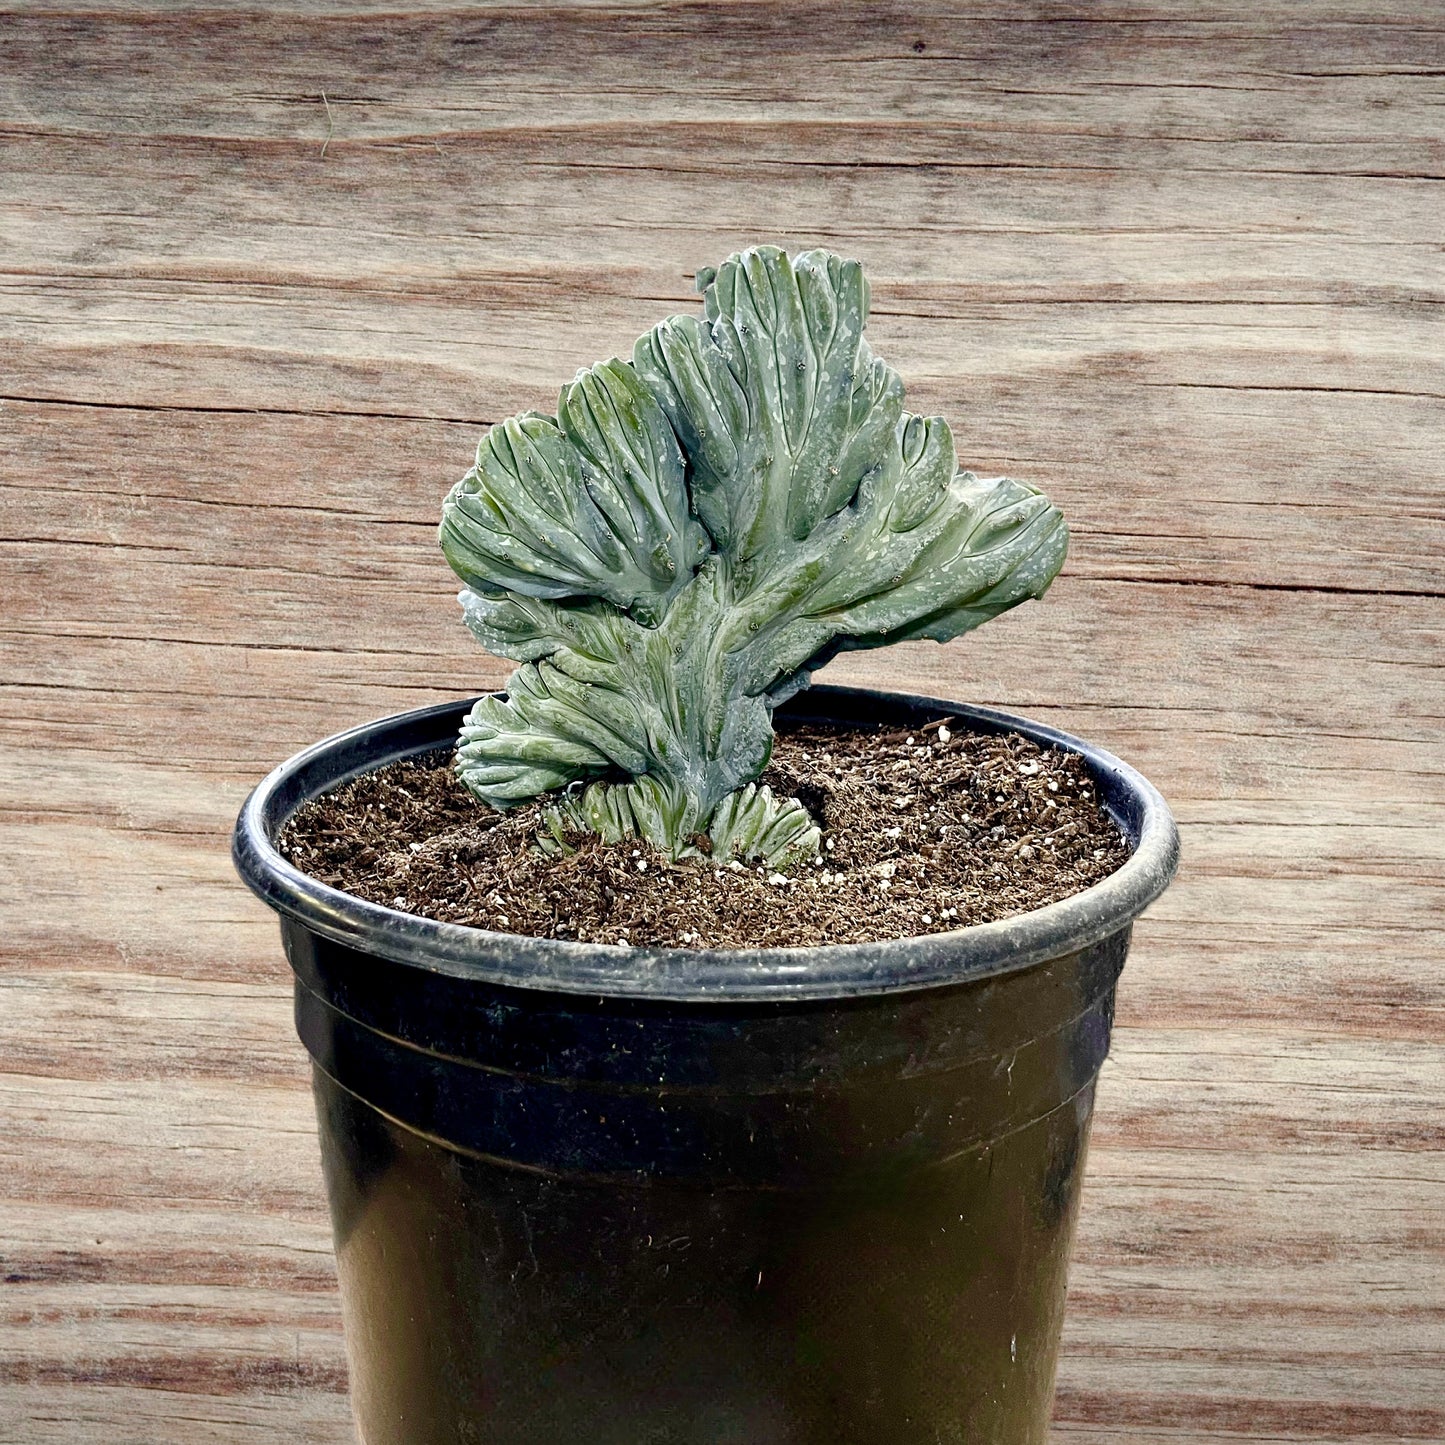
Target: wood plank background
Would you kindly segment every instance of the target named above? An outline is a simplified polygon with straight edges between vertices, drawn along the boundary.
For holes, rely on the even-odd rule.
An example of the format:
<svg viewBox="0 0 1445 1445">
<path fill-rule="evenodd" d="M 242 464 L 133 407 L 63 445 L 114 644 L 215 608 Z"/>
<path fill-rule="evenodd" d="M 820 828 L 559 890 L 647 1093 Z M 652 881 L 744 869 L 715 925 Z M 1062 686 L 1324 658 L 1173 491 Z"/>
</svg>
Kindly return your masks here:
<svg viewBox="0 0 1445 1445">
<path fill-rule="evenodd" d="M 690 272 L 753 240 L 834 247 L 864 259 L 875 279 L 874 345 L 903 371 L 915 407 L 950 416 L 966 463 L 1039 481 L 1070 514 L 1076 545 L 1053 594 L 957 644 L 854 657 L 832 674 L 1001 704 L 1086 733 L 1144 767 L 1177 806 L 1186 848 L 1178 884 L 1138 927 L 1092 1152 L 1059 1384 L 1055 1438 L 1064 1442 L 1445 1440 L 1445 738 L 1441 659 L 1445 428 L 1445 15 L 1432 0 L 853 5 L 752 3 L 240 4 L 40 0 L 0 13 L 0 987 L 0 1441 L 138 1445 L 350 1441 L 345 1364 L 307 1085 L 273 921 L 231 876 L 226 834 L 248 785 L 293 749 L 351 723 L 501 682 L 460 626 L 432 526 L 484 423 L 553 398 L 557 384 L 691 299 Z"/>
</svg>

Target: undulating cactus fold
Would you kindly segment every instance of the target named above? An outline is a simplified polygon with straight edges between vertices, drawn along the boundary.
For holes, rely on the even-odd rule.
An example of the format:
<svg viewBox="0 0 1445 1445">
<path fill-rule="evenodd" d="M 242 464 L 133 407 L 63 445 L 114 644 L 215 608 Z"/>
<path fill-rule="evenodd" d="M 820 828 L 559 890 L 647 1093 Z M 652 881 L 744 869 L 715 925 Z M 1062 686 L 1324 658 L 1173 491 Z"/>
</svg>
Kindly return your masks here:
<svg viewBox="0 0 1445 1445">
<path fill-rule="evenodd" d="M 587 828 L 610 840 L 637 834 L 675 858 L 698 853 L 783 866 L 817 851 L 820 833 L 800 803 L 753 786 L 771 754 L 771 711 L 839 651 L 915 639 L 948 640 L 1045 591 L 1065 559 L 1068 532 L 1060 512 L 1032 486 L 960 471 L 947 422 L 906 413 L 900 376 L 873 354 L 864 336 L 870 289 L 859 264 L 819 250 L 791 256 L 774 247 L 754 247 L 699 275 L 704 315 L 667 318 L 636 342 L 630 361 L 612 359 L 580 373 L 561 393 L 555 417 L 528 412 L 492 427 L 479 446 L 475 465 L 445 498 L 440 536 L 445 557 L 466 586 L 460 596 L 467 626 L 487 650 L 518 662 L 504 696 L 480 699 L 462 728 L 456 767 L 467 788 L 497 809 L 562 789 L 546 812 L 541 846 L 561 851 L 568 833 Z"/>
</svg>

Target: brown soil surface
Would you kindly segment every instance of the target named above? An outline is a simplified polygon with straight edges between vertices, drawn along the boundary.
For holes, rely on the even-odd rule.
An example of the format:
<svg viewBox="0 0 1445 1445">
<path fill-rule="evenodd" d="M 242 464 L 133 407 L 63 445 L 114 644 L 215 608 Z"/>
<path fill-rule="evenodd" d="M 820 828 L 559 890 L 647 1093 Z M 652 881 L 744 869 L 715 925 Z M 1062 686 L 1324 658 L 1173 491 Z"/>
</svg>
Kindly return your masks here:
<svg viewBox="0 0 1445 1445">
<path fill-rule="evenodd" d="M 686 861 L 674 864 L 637 839 L 606 848 L 593 834 L 576 836 L 577 853 L 554 859 L 535 849 L 539 803 L 496 814 L 460 786 L 443 751 L 367 775 L 301 808 L 283 830 L 278 847 L 298 868 L 353 895 L 427 917 L 520 934 L 603 943 L 706 948 L 792 946 L 884 940 L 945 931 L 1032 910 L 1085 889 L 1122 865 L 1129 852 L 1076 755 L 1037 746 L 1021 736 L 956 732 L 942 719 L 914 731 L 841 729 L 813 724 L 780 732 L 765 780 L 779 796 L 800 796 L 823 828 L 824 855 L 781 875 L 764 868 Z"/>
</svg>

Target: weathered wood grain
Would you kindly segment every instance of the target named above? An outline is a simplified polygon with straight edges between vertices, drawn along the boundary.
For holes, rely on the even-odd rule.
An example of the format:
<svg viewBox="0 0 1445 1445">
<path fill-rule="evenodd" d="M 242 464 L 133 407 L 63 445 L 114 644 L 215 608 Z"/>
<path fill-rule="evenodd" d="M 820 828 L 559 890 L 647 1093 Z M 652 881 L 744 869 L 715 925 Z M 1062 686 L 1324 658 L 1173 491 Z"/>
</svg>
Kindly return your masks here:
<svg viewBox="0 0 1445 1445">
<path fill-rule="evenodd" d="M 1445 539 L 1430 425 L 1440 406 L 1429 398 L 1295 397 L 1287 430 L 1281 432 L 1276 403 L 1252 407 L 1234 392 L 1090 381 L 1078 377 L 1066 402 L 1041 415 L 1024 403 L 1017 381 L 989 379 L 926 396 L 926 403 L 954 416 L 959 444 L 976 470 L 1024 475 L 1048 487 L 1069 508 L 1075 537 L 1070 575 L 1146 581 L 1205 581 L 1366 591 L 1438 592 Z M 4 483 L 4 543 L 155 548 L 158 524 L 168 533 L 164 546 L 192 555 L 245 525 L 254 508 L 268 508 L 288 524 L 277 538 L 296 570 L 311 571 L 309 551 L 350 528 L 369 545 L 349 545 L 351 573 L 384 579 L 399 558 L 428 567 L 436 585 L 448 586 L 443 569 L 417 545 L 433 525 L 435 479 L 464 471 L 481 426 L 377 419 L 365 432 L 305 417 L 1 402 L 18 480 Z M 1231 433 L 1233 466 L 1221 471 L 1210 433 L 1223 426 Z M 193 478 L 196 454 L 247 460 Z M 516 396 L 516 405 L 550 405 L 554 398 L 542 387 Z M 1181 496 L 1169 479 L 1193 472 L 1198 484 Z M 1270 471 L 1281 447 L 1293 463 L 1281 476 Z M 1116 428 L 1112 447 L 1086 425 Z"/>
<path fill-rule="evenodd" d="M 560 381 L 691 299 L 692 270 L 753 239 L 847 249 L 875 276 L 875 344 L 903 371 L 915 407 L 948 415 L 967 463 L 1036 480 L 1064 505 L 1075 533 L 1068 569 L 1049 597 L 956 644 L 849 657 L 831 675 L 1009 706 L 1090 735 L 1144 767 L 1177 806 L 1186 852 L 1178 883 L 1138 926 L 1091 1153 L 1055 1418 L 1060 1443 L 1364 1442 L 1445 1439 L 1445 487 L 1444 22 L 1420 0 L 1217 3 L 827 5 L 517 0 L 404 9 L 384 0 L 159 6 L 136 0 L 33 0 L 0 13 L 0 1445 L 350 1441 L 342 1340 L 305 1070 L 272 918 L 232 879 L 226 834 L 248 786 L 294 748 L 364 718 L 497 685 L 507 669 L 470 644 L 431 538 L 438 501 L 489 420 L 551 400 Z"/>
</svg>

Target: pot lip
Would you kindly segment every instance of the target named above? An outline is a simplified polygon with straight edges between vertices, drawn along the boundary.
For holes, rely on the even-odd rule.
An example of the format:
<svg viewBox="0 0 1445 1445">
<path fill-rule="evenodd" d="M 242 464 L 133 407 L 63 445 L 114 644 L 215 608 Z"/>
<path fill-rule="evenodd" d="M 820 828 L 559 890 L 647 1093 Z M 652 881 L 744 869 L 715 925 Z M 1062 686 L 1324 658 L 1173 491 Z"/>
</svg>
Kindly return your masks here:
<svg viewBox="0 0 1445 1445">
<path fill-rule="evenodd" d="M 425 918 L 364 900 L 319 881 L 291 865 L 273 846 L 273 837 L 300 803 L 365 772 L 446 742 L 444 728 L 432 742 L 416 743 L 414 732 L 462 715 L 476 699 L 443 703 L 377 719 L 316 742 L 277 767 L 249 794 L 238 816 L 232 840 L 232 858 L 243 881 L 276 912 L 343 946 L 417 968 L 486 984 L 589 996 L 689 1003 L 779 1002 L 847 998 L 948 986 L 1015 971 L 1083 949 L 1125 929 L 1167 887 L 1178 865 L 1178 830 L 1165 800 L 1147 779 L 1114 755 L 1066 732 L 1002 711 L 927 696 L 817 684 L 784 710 L 823 718 L 863 706 L 945 715 L 991 731 L 1009 730 L 1080 754 L 1096 778 L 1107 807 L 1133 848 L 1118 870 L 1080 893 L 1027 913 L 947 932 L 869 943 L 706 950 L 586 943 L 505 933 Z M 407 730 L 414 740 L 387 753 L 378 742 Z M 325 765 L 345 758 L 354 765 L 325 772 Z"/>
</svg>

